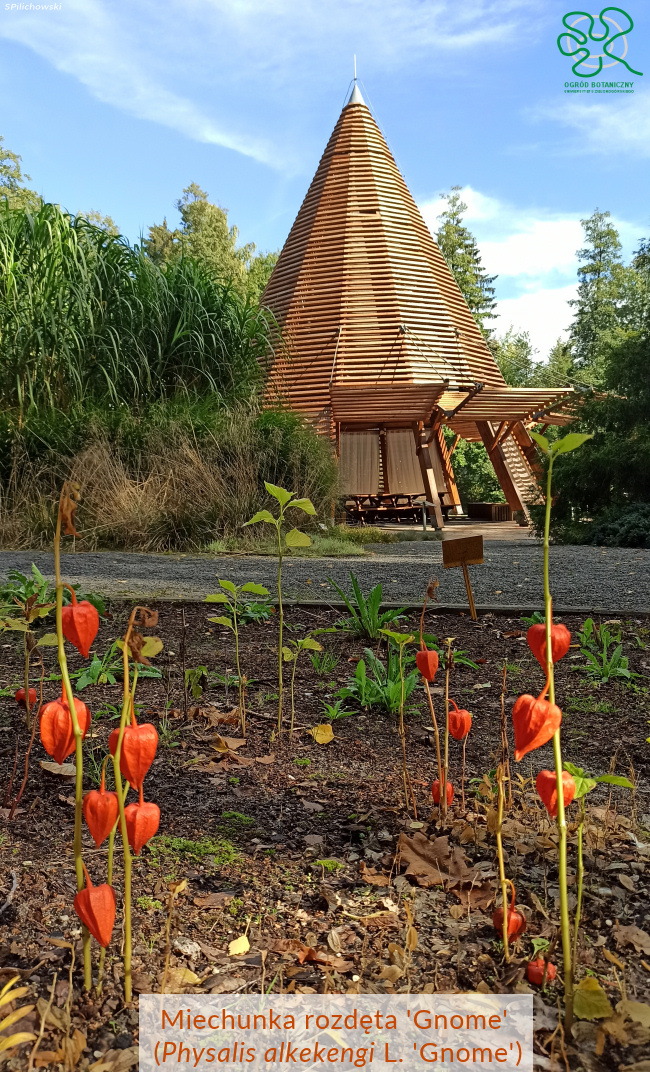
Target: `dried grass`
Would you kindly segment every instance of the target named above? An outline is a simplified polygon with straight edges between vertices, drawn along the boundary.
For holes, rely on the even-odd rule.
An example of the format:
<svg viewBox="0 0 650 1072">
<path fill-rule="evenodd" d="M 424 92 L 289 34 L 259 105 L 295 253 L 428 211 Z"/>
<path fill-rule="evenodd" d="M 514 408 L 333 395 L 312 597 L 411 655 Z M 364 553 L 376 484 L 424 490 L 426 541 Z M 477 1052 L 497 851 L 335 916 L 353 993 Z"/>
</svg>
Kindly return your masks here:
<svg viewBox="0 0 650 1072">
<path fill-rule="evenodd" d="M 264 479 L 290 487 L 299 495 L 312 497 L 321 517 L 329 516 L 335 491 L 335 465 L 326 445 L 301 428 L 287 438 L 286 428 L 260 429 L 254 414 L 233 413 L 224 417 L 222 428 L 199 441 L 184 429 L 153 429 L 144 447 L 133 453 L 95 427 L 86 446 L 71 458 L 51 451 L 40 463 L 23 457 L 16 460 L 4 489 L 0 489 L 0 546 L 16 548 L 47 547 L 53 536 L 59 487 L 63 479 L 72 478 L 81 484 L 83 499 L 78 515 L 83 537 L 83 550 L 106 548 L 138 551 L 199 550 L 215 539 L 241 534 L 241 526 L 265 502 Z"/>
</svg>

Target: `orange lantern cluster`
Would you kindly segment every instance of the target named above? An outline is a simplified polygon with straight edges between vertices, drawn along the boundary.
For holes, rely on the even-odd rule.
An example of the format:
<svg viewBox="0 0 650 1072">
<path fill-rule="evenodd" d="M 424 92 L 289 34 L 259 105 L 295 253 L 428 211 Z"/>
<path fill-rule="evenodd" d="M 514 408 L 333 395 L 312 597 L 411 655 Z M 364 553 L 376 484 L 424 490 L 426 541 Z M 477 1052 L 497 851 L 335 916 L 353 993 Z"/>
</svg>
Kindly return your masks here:
<svg viewBox="0 0 650 1072">
<path fill-rule="evenodd" d="M 548 677 L 544 687 L 538 698 L 528 694 L 518 697 L 513 707 L 512 716 L 515 741 L 515 758 L 518 762 L 528 753 L 548 743 L 559 729 L 562 721 L 562 710 L 554 703 L 545 698 L 549 688 Z M 552 818 L 558 815 L 558 777 L 554 771 L 544 770 L 537 775 L 536 786 L 539 795 Z M 546 626 L 540 623 L 530 627 L 527 634 L 528 646 L 543 670 L 547 671 L 546 658 Z M 559 623 L 551 625 L 551 655 L 553 664 L 564 657 L 570 648 L 571 634 L 565 625 Z M 568 806 L 575 796 L 576 788 L 573 777 L 567 772 L 562 772 L 562 792 L 564 805 Z"/>
<path fill-rule="evenodd" d="M 139 801 L 128 805 L 125 809 L 125 817 L 128 841 L 136 856 L 140 854 L 141 849 L 157 832 L 160 819 L 160 811 L 155 803 L 143 801 L 143 785 L 144 779 L 155 758 L 158 741 L 158 733 L 151 723 L 138 724 L 133 711 L 131 726 L 126 726 L 123 733 L 119 760 L 121 773 L 131 786 L 139 790 Z M 119 741 L 119 727 L 111 733 L 109 740 L 109 749 L 112 755 L 116 754 Z"/>
</svg>

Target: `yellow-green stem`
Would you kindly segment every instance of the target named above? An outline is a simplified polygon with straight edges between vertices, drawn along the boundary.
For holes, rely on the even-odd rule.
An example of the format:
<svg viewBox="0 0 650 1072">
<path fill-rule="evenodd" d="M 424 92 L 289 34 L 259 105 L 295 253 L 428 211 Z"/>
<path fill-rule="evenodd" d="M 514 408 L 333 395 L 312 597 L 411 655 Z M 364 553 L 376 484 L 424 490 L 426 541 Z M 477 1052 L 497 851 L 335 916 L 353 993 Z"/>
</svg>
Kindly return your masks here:
<svg viewBox="0 0 650 1072">
<path fill-rule="evenodd" d="M 278 550 L 278 573 L 277 582 L 279 629 L 278 652 L 278 732 L 280 733 L 282 729 L 283 699 L 283 615 L 282 592 L 282 540 L 281 525 L 282 513 L 277 524 Z"/>
<path fill-rule="evenodd" d="M 235 594 L 233 606 L 233 628 L 235 639 L 235 649 L 236 665 L 238 681 L 239 708 L 241 728 L 241 732 L 245 737 L 246 731 L 246 723 L 245 702 L 242 677 L 240 666 L 239 644 L 238 623 L 237 617 L 238 615 L 237 598 Z"/>
<path fill-rule="evenodd" d="M 573 1018 L 573 973 L 571 935 L 568 902 L 567 869 L 567 829 L 562 776 L 563 772 L 560 729 L 553 735 L 553 746 L 556 774 L 558 812 L 557 821 L 559 836 L 559 871 L 560 917 L 562 939 L 565 995 L 565 1029 L 570 1029 Z M 547 671 L 549 686 L 549 702 L 555 704 L 554 671 L 552 656 L 552 600 L 550 590 L 549 567 L 550 526 L 552 500 L 552 456 L 549 454 L 546 495 L 546 504 L 543 551 L 544 559 L 544 587 Z"/>
<path fill-rule="evenodd" d="M 120 766 L 122 742 L 128 718 L 133 708 L 133 701 L 137 679 L 137 663 L 134 668 L 133 694 L 129 688 L 129 675 L 128 644 L 137 607 L 133 609 L 124 639 L 123 658 L 123 701 L 117 745 L 113 759 L 113 764 L 115 787 L 118 799 L 119 818 L 118 820 L 123 848 L 124 872 L 124 983 L 125 1001 L 130 1002 L 132 998 L 131 966 L 132 954 L 131 919 L 131 856 L 125 817 L 125 802 L 128 783 L 123 787 Z"/>
<path fill-rule="evenodd" d="M 295 705 L 294 700 L 294 689 L 298 655 L 298 651 L 296 651 L 294 655 L 290 689 L 291 705 L 290 729 L 289 736 L 292 739 L 294 724 Z"/>
<path fill-rule="evenodd" d="M 400 695 L 400 720 L 399 724 L 400 728 L 400 735 L 402 747 L 403 771 L 403 779 L 405 803 L 407 813 L 409 809 L 408 796 L 408 783 L 406 753 L 404 718 L 405 688 L 403 669 L 403 644 L 399 644 L 399 651 Z"/>
<path fill-rule="evenodd" d="M 75 814 L 73 848 L 77 885 L 77 891 L 83 890 L 84 878 L 82 854 L 82 815 L 83 793 L 83 738 L 76 712 L 72 687 L 68 671 L 62 624 L 63 586 L 60 563 L 61 519 L 61 508 L 59 511 L 54 542 L 54 555 L 56 598 L 56 626 L 58 658 L 63 684 L 72 722 L 75 741 L 76 778 L 75 783 Z M 92 983 L 92 970 L 90 936 L 88 929 L 82 925 L 84 973 L 84 985 L 86 990 L 90 990 Z"/>
</svg>

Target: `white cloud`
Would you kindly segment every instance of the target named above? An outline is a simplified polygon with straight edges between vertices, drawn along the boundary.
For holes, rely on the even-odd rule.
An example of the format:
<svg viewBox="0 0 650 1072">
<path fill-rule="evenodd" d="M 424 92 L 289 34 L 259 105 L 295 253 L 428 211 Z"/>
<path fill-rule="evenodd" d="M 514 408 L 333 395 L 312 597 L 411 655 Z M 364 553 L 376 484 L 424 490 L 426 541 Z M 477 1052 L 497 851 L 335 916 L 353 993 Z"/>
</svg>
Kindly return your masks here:
<svg viewBox="0 0 650 1072">
<path fill-rule="evenodd" d="M 573 310 L 566 304 L 576 293 L 578 261 L 575 252 L 583 245 L 584 237 L 580 219 L 590 216 L 591 210 L 570 214 L 552 212 L 536 208 L 521 208 L 467 186 L 459 190 L 460 198 L 468 207 L 462 218 L 476 238 L 484 267 L 489 274 L 498 276 L 495 283 L 498 319 L 491 323 L 501 335 L 511 324 L 518 330 L 528 331 L 539 358 L 545 358 L 550 348 L 571 323 Z M 644 227 L 612 216 L 622 242 L 624 259 L 630 256 Z M 439 226 L 437 218 L 446 205 L 444 198 L 438 197 L 419 206 L 430 231 L 435 234 Z"/>
<path fill-rule="evenodd" d="M 518 331 L 528 331 L 537 359 L 545 359 L 559 337 L 564 337 L 572 319 L 572 308 L 566 303 L 576 295 L 577 283 L 562 287 L 537 290 L 520 296 L 499 301 L 496 311 L 499 317 L 490 323 L 500 336 L 512 325 Z"/>
<path fill-rule="evenodd" d="M 534 0 L 431 0 L 329 0 L 326 11 L 319 0 L 143 0 L 65 0 L 59 12 L 2 12 L 0 35 L 30 48 L 60 71 L 77 78 L 96 98 L 139 118 L 166 125 L 196 140 L 218 144 L 289 171 L 298 165 L 293 145 L 306 141 L 311 105 L 322 92 L 340 86 L 340 57 L 359 53 L 360 71 L 407 68 L 434 47 L 439 64 L 459 51 L 516 39 L 522 18 L 528 34 L 539 15 Z"/>
<path fill-rule="evenodd" d="M 603 99 L 591 100 L 585 97 L 568 96 L 557 103 L 542 105 L 529 111 L 530 117 L 537 120 L 554 120 L 577 132 L 578 137 L 572 136 L 561 151 L 583 156 L 587 153 L 607 155 L 626 153 L 640 157 L 650 157 L 650 91 L 642 90 L 629 95 L 607 96 Z"/>
</svg>

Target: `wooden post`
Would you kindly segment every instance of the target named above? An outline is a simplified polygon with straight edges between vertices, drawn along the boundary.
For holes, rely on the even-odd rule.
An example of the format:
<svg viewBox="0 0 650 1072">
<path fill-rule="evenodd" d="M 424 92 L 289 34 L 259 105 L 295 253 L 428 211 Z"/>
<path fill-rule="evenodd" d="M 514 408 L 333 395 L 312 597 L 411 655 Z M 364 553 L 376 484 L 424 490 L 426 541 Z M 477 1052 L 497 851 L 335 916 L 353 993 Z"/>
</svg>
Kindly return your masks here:
<svg viewBox="0 0 650 1072">
<path fill-rule="evenodd" d="M 416 451 L 419 463 L 426 497 L 433 505 L 434 514 L 436 527 L 440 529 L 444 528 L 444 518 L 442 512 L 435 473 L 428 447 L 424 439 L 420 422 L 413 425 L 413 432 Z"/>
<path fill-rule="evenodd" d="M 443 428 L 440 424 L 435 430 L 432 444 L 437 450 L 441 465 L 443 477 L 448 495 L 452 505 L 457 513 L 461 512 L 462 508 L 451 460 L 451 454 L 456 445 L 460 437 L 457 435 L 451 451 L 448 448 L 445 440 Z"/>
<path fill-rule="evenodd" d="M 477 616 L 468 568 L 466 563 L 462 563 L 463 574 L 466 588 L 472 620 L 477 621 Z"/>
<path fill-rule="evenodd" d="M 445 569 L 461 566 L 465 583 L 472 620 L 477 621 L 477 615 L 468 568 L 469 564 L 482 564 L 484 560 L 483 553 L 483 536 L 476 536 L 442 541 L 443 565 Z"/>
<path fill-rule="evenodd" d="M 525 507 L 520 497 L 519 492 L 512 478 L 505 460 L 501 446 L 494 446 L 495 437 L 489 422 L 477 422 L 477 427 L 487 451 L 495 472 L 510 508 L 514 511 L 525 511 Z"/>
</svg>

